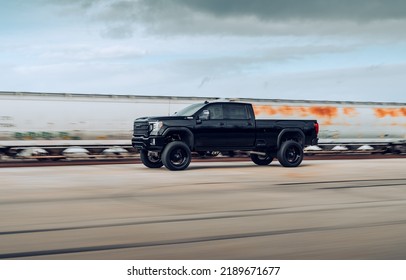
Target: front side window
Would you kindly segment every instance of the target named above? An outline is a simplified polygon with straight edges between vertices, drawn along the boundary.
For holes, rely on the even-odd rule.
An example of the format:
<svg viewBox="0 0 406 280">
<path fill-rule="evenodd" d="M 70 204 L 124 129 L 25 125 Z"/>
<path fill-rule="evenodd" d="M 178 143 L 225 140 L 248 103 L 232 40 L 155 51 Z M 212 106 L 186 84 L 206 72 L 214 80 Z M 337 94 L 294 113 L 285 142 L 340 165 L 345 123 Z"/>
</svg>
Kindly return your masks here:
<svg viewBox="0 0 406 280">
<path fill-rule="evenodd" d="M 204 111 L 207 110 L 209 111 L 209 119 L 212 120 L 216 120 L 223 119 L 223 108 L 221 104 L 212 104 L 204 108 Z M 200 113 L 200 116 L 204 115 L 202 114 L 204 113 Z"/>
</svg>

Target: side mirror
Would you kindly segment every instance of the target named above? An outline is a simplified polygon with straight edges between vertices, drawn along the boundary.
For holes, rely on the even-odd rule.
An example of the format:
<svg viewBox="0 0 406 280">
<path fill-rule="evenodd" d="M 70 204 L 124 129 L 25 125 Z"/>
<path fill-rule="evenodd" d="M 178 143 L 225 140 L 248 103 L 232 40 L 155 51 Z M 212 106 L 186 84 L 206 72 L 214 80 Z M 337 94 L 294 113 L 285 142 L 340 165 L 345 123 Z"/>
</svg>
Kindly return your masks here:
<svg viewBox="0 0 406 280">
<path fill-rule="evenodd" d="M 208 110 L 203 110 L 202 114 L 200 114 L 199 119 L 202 120 L 209 120 L 210 118 L 210 111 Z"/>
</svg>

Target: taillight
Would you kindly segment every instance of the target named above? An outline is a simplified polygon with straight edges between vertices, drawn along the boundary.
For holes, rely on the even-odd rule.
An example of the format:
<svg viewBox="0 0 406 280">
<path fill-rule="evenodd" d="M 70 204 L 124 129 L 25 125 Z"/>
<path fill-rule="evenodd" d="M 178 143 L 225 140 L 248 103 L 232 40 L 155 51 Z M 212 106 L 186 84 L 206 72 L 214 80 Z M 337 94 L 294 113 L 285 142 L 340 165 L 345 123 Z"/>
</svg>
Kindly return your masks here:
<svg viewBox="0 0 406 280">
<path fill-rule="evenodd" d="M 314 124 L 314 128 L 316 133 L 317 136 L 319 132 L 319 125 L 316 121 Z"/>
</svg>

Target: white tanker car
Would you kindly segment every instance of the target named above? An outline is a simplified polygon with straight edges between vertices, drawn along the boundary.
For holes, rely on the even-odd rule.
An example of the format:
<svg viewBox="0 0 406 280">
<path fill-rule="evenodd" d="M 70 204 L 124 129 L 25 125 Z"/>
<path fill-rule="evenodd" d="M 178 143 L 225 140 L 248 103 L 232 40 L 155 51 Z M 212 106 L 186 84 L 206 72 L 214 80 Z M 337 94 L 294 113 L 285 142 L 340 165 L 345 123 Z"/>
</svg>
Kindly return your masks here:
<svg viewBox="0 0 406 280">
<path fill-rule="evenodd" d="M 157 96 L 47 93 L 0 92 L 0 155 L 14 156 L 19 155 L 31 156 L 37 154 L 61 155 L 72 151 L 72 146 L 79 147 L 76 151 L 86 148 L 97 152 L 110 151 L 117 153 L 131 149 L 131 138 L 133 122 L 137 117 L 157 115 L 170 115 L 190 104 L 218 99 L 219 98 Z M 260 99 L 237 99 L 253 104 L 257 116 L 261 118 L 284 119 L 317 119 L 320 125 L 319 147 L 309 147 L 314 152 L 320 149 L 327 150 L 358 150 L 379 150 L 389 152 L 406 152 L 406 103 L 350 102 L 261 99 Z"/>
</svg>

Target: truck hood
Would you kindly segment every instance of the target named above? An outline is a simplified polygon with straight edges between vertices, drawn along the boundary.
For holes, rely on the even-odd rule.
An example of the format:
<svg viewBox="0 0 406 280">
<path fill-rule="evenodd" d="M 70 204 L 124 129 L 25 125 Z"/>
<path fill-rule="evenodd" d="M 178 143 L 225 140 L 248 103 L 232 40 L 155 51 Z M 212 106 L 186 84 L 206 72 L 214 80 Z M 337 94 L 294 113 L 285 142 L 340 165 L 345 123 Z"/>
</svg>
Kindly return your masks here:
<svg viewBox="0 0 406 280">
<path fill-rule="evenodd" d="M 158 116 L 154 117 L 145 117 L 137 118 L 136 121 L 146 121 L 150 122 L 157 121 L 174 120 L 184 120 L 188 118 L 189 117 L 181 116 Z"/>
</svg>

